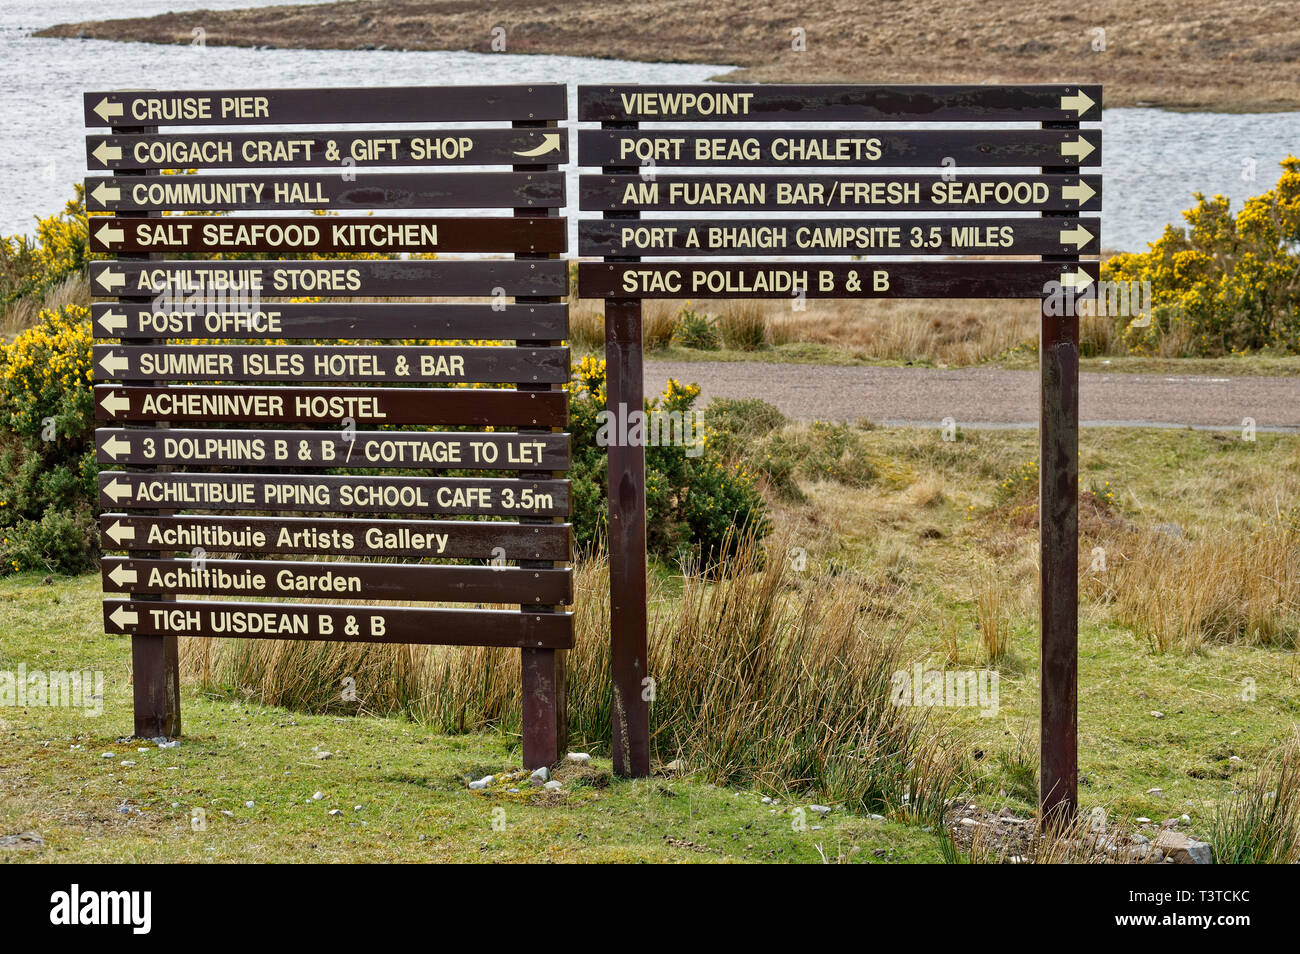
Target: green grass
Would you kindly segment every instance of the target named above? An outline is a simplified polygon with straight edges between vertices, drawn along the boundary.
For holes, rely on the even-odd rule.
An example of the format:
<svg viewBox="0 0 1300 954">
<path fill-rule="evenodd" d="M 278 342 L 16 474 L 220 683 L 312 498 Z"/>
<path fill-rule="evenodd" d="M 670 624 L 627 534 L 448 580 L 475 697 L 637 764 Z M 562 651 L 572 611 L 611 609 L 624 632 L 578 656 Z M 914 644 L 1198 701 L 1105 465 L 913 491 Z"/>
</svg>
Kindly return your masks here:
<svg viewBox="0 0 1300 954">
<path fill-rule="evenodd" d="M 788 809 L 814 796 L 784 793 L 775 813 L 755 791 L 715 787 L 688 776 L 603 784 L 604 772 L 566 783 L 563 797 L 471 793 L 464 779 L 519 766 L 518 739 L 489 733 L 446 737 L 405 719 L 319 716 L 266 707 L 233 692 L 206 696 L 184 687 L 184 743 L 167 751 L 125 740 L 131 729 L 128 639 L 101 634 L 98 577 L 53 580 L 29 574 L 0 582 L 0 668 L 101 669 L 107 674 L 103 715 L 93 719 L 70 709 L 0 708 L 5 757 L 0 763 L 0 835 L 34 829 L 47 841 L 41 850 L 10 854 L 10 860 L 528 860 L 821 861 L 821 857 L 910 862 L 942 860 L 940 841 L 917 827 L 832 812 L 819 831 L 795 831 Z M 965 709 L 942 713 L 970 747 L 974 772 L 967 789 L 982 806 L 1010 805 L 1019 815 L 1032 813 L 1037 722 L 1036 532 L 991 512 L 1000 480 L 1037 455 L 1031 431 L 972 431 L 945 443 L 937 430 L 877 428 L 861 432 L 881 475 L 866 487 L 804 481 L 805 501 L 775 503 L 776 546 L 804 546 L 813 575 L 829 567 L 864 579 L 868 596 L 916 612 L 908 657 L 943 667 L 947 646 L 956 646 L 955 669 L 985 666 L 978 630 L 980 595 L 995 592 L 1010 635 L 1010 652 L 1000 663 L 1000 711 L 991 719 Z M 1210 835 L 1214 807 L 1274 754 L 1300 720 L 1300 671 L 1293 627 L 1280 645 L 1209 642 L 1194 650 L 1155 651 L 1144 634 L 1117 621 L 1113 606 L 1085 593 L 1081 611 L 1079 698 L 1081 806 L 1129 823 L 1190 815 L 1192 833 Z M 1249 531 L 1300 501 L 1300 436 L 1261 434 L 1253 444 L 1227 434 L 1102 428 L 1086 430 L 1081 438 L 1082 486 L 1111 483 L 1118 516 L 1135 528 L 1175 522 L 1187 540 L 1222 540 L 1226 562 L 1250 567 Z M 677 600 L 681 582 L 668 567 L 656 566 L 666 597 Z M 190 830 L 193 808 L 207 810 L 208 831 Z M 492 829 L 496 807 L 504 810 L 505 830 Z M 1085 555 L 1103 538 L 1084 536 Z"/>
<path fill-rule="evenodd" d="M 167 749 L 125 738 L 132 731 L 128 638 L 101 634 L 98 575 L 56 580 L 47 585 L 31 574 L 0 581 L 0 669 L 102 669 L 105 673 L 104 712 L 97 719 L 74 709 L 0 708 L 5 757 L 0 764 L 0 835 L 35 830 L 46 842 L 37 851 L 0 851 L 0 860 L 78 862 L 301 861 L 812 862 L 828 860 L 935 862 L 941 860 L 938 840 L 917 828 L 834 813 L 822 821 L 809 813 L 806 830 L 796 830 L 788 797 L 772 810 L 757 792 L 714 787 L 683 777 L 610 782 L 607 762 L 568 781 L 559 797 L 523 786 L 521 795 L 470 792 L 464 779 L 519 767 L 517 739 L 488 734 L 444 737 L 403 719 L 315 716 L 258 705 L 236 697 L 204 697 L 187 685 L 183 691 L 184 736 L 180 748 Z M 196 807 L 206 811 L 207 831 L 192 831 L 191 814 Z"/>
</svg>

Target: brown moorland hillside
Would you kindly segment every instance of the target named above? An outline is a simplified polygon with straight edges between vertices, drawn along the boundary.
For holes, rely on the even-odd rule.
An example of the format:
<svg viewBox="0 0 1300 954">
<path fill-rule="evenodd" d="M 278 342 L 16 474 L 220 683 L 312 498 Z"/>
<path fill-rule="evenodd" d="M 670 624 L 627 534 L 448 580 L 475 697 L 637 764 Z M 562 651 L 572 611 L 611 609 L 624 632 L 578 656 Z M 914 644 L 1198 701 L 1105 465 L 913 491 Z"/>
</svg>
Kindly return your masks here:
<svg viewBox="0 0 1300 954">
<path fill-rule="evenodd" d="M 750 82 L 1026 83 L 1067 81 L 1106 84 L 1106 105 L 1149 105 L 1188 110 L 1260 111 L 1300 108 L 1300 21 L 1290 0 L 1103 0 L 1086 5 L 1073 0 L 877 0 L 813 0 L 788 11 L 766 0 L 731 0 L 725 4 L 688 0 L 633 4 L 593 0 L 503 0 L 352 0 L 334 3 L 214 12 L 204 11 L 54 26 L 38 35 L 189 44 L 200 27 L 208 44 L 316 48 L 492 51 L 493 27 L 504 27 L 508 52 L 564 54 L 636 60 L 728 64 L 739 68 L 719 78 Z M 791 49 L 795 30 L 805 31 L 806 52 Z"/>
</svg>

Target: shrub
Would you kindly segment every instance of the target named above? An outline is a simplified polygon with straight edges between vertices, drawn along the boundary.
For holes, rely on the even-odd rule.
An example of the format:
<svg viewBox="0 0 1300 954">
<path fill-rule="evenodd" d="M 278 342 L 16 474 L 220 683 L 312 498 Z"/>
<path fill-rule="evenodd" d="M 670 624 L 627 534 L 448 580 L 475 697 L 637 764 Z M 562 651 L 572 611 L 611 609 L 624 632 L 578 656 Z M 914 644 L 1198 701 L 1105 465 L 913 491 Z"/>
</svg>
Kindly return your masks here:
<svg viewBox="0 0 1300 954">
<path fill-rule="evenodd" d="M 703 454 L 693 456 L 682 443 L 663 443 L 646 449 L 647 547 L 656 556 L 672 560 L 689 548 L 707 562 L 723 558 L 729 550 L 728 541 L 737 529 L 763 536 L 769 529 L 764 503 L 749 473 L 706 446 Z M 573 458 L 571 472 L 575 539 L 580 547 L 597 542 L 602 534 L 608 508 L 606 451 L 597 439 L 605 406 L 605 362 L 590 356 L 577 363 L 570 387 L 570 429 L 573 436 Z M 690 416 L 700 389 L 670 381 L 665 393 L 645 403 L 645 411 Z"/>
<path fill-rule="evenodd" d="M 717 327 L 723 344 L 728 348 L 745 351 L 760 350 L 768 345 L 767 319 L 764 305 L 761 301 L 750 299 L 729 301 L 722 311 L 717 321 Z"/>
<path fill-rule="evenodd" d="M 719 346 L 719 337 L 715 322 L 707 314 L 691 309 L 688 301 L 682 308 L 677 317 L 677 324 L 673 339 L 683 347 L 701 350 L 716 350 Z"/>
<path fill-rule="evenodd" d="M 12 236 L 0 240 L 0 308 L 7 308 L 23 298 L 40 299 L 71 276 L 83 273 L 91 257 L 88 246 L 88 234 L 83 185 L 77 183 L 73 199 L 67 202 L 63 212 L 38 220 L 35 242 L 24 236 Z"/>
<path fill-rule="evenodd" d="M 93 395 L 91 389 L 91 334 L 88 309 L 73 305 L 56 310 L 42 310 L 37 324 L 0 348 L 0 526 L 8 538 L 3 547 L 4 561 L 0 571 L 41 568 L 73 573 L 90 565 L 94 556 L 93 514 L 95 507 L 97 466 L 93 442 Z"/>
<path fill-rule="evenodd" d="M 0 559 L 5 573 L 33 570 L 42 570 L 72 575 L 93 567 L 96 553 L 94 520 L 89 513 L 51 510 L 38 520 L 24 518 L 0 531 Z"/>
<path fill-rule="evenodd" d="M 1300 159 L 1289 157 L 1282 162 L 1283 172 L 1275 188 L 1246 202 L 1241 212 L 1233 216 L 1228 197 L 1195 195 L 1196 205 L 1183 213 L 1189 228 L 1168 227 L 1147 252 L 1116 255 L 1102 265 L 1102 279 L 1118 282 L 1150 282 L 1152 307 L 1141 323 L 1122 318 L 1124 340 L 1135 353 L 1164 353 L 1171 339 L 1181 353 L 1215 355 L 1267 348 L 1300 351 L 1300 258 Z"/>
<path fill-rule="evenodd" d="M 1300 736 L 1293 735 L 1268 763 L 1217 806 L 1213 820 L 1211 836 L 1216 862 L 1220 864 L 1294 864 L 1300 860 Z"/>
</svg>

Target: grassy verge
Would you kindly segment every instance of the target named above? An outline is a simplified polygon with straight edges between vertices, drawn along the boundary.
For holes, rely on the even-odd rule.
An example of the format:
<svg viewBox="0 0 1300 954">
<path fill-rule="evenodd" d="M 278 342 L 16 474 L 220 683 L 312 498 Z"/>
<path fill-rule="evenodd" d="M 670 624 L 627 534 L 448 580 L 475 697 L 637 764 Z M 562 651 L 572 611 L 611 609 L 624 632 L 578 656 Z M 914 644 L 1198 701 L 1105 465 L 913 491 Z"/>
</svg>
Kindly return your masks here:
<svg viewBox="0 0 1300 954">
<path fill-rule="evenodd" d="M 522 785 L 521 793 L 468 791 L 464 779 L 518 767 L 517 739 L 487 732 L 447 737 L 406 719 L 310 715 L 257 704 L 238 694 L 203 694 L 190 684 L 184 690 L 185 739 L 173 750 L 130 739 L 129 639 L 101 634 L 98 576 L 43 581 L 28 574 L 0 583 L 0 669 L 100 669 L 106 674 L 102 716 L 66 708 L 0 708 L 5 757 L 0 762 L 0 835 L 35 830 L 45 844 L 28 850 L 0 848 L 0 860 L 80 862 L 133 861 L 508 861 L 815 862 L 842 857 L 856 861 L 938 861 L 940 846 L 930 834 L 895 821 L 873 821 L 838 811 L 796 827 L 790 808 L 808 803 L 763 804 L 757 791 L 715 787 L 684 776 L 613 782 L 603 759 L 590 768 L 561 771 L 565 790 L 553 794 Z M 193 830 L 195 809 L 206 815 L 206 830 Z"/>
<path fill-rule="evenodd" d="M 443 736 L 433 729 L 438 705 L 408 707 L 408 717 L 316 714 L 265 705 L 256 693 L 222 681 L 184 687 L 186 737 L 176 750 L 131 742 L 128 641 L 101 634 L 97 577 L 50 581 L 28 574 L 0 582 L 0 669 L 102 669 L 106 674 L 104 714 L 96 719 L 69 709 L 0 708 L 6 758 L 0 764 L 0 834 L 37 831 L 45 846 L 8 854 L 12 860 L 677 860 L 700 861 L 940 860 L 944 848 L 925 822 L 873 821 L 862 804 L 799 827 L 789 809 L 865 787 L 837 761 L 840 745 L 810 760 L 828 733 L 804 729 L 845 716 L 779 673 L 801 669 L 814 686 L 834 677 L 835 644 L 857 648 L 845 625 L 891 644 L 891 654 L 859 671 L 878 674 L 893 666 L 998 672 L 997 713 L 966 706 L 933 713 L 963 768 L 953 787 L 988 808 L 1032 814 L 1036 781 L 1037 669 L 1035 528 L 1023 491 L 1036 450 L 1031 432 L 965 432 L 949 443 L 934 431 L 784 425 L 774 431 L 818 477 L 794 472 L 770 489 L 776 525 L 767 568 L 727 585 L 685 581 L 669 567 L 656 567 L 652 583 L 655 640 L 676 639 L 671 657 L 651 660 L 662 681 L 663 758 L 685 757 L 690 775 L 612 782 L 596 748 L 596 770 L 569 770 L 562 795 L 467 791 L 465 779 L 518 766 L 517 738 L 502 729 Z M 1163 820 L 1187 814 L 1191 832 L 1207 836 L 1226 827 L 1219 814 L 1285 744 L 1300 714 L 1299 613 L 1295 566 L 1263 546 L 1300 497 L 1300 437 L 1261 434 L 1254 443 L 1219 434 L 1095 429 L 1082 441 L 1082 485 L 1093 497 L 1083 520 L 1079 715 L 1082 807 L 1151 836 Z M 717 731 L 692 740 L 688 712 L 673 714 L 673 705 L 708 712 Z M 1238 858 L 1257 851 L 1249 832 L 1261 813 L 1240 808 Z M 583 624 L 586 667 L 599 652 L 599 609 Z M 501 653 L 490 678 L 513 684 L 518 660 Z M 580 601 L 600 607 L 598 571 L 580 582 Z M 747 615 L 768 604 L 806 628 Z M 206 811 L 207 831 L 190 830 L 193 809 Z M 753 663 L 732 651 L 752 636 Z M 890 819 L 914 818 L 894 799 Z M 789 739 L 789 753 L 772 750 L 772 740 Z M 864 699 L 881 692 L 878 680 L 862 689 Z M 840 682 L 830 703 L 856 687 Z"/>
</svg>

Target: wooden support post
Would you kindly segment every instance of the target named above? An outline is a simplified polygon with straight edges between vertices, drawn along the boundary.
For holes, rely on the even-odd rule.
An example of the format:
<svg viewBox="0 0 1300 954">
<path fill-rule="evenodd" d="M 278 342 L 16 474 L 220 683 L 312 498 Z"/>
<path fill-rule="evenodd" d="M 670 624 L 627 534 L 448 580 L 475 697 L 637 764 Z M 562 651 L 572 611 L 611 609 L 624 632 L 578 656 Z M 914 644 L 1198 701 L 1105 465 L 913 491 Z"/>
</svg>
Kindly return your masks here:
<svg viewBox="0 0 1300 954">
<path fill-rule="evenodd" d="M 1074 818 L 1077 808 L 1078 507 L 1078 399 L 1079 325 L 1072 288 L 1061 287 L 1061 305 L 1044 298 L 1041 315 L 1040 358 L 1040 815 L 1043 822 L 1065 823 Z M 1061 261 L 1065 272 L 1079 255 L 1043 255 L 1043 261 Z M 1062 227 L 1077 226 L 1077 213 L 1043 213 L 1060 218 Z M 1078 130 L 1079 122 L 1042 123 L 1044 129 Z M 1079 173 L 1074 167 L 1043 167 L 1043 173 Z"/>
<path fill-rule="evenodd" d="M 612 690 L 611 707 L 613 769 L 621 777 L 648 777 L 650 768 L 649 731 L 646 551 L 645 446 L 626 446 L 616 440 L 608 447 L 608 469 L 610 590 Z M 606 382 L 607 408 L 621 419 L 644 407 L 642 304 L 640 299 L 605 299 Z M 605 219 L 637 219 L 638 213 L 604 212 Z M 637 167 L 603 167 L 604 173 L 623 174 L 639 171 Z M 601 123 L 604 129 L 636 129 L 637 123 Z M 605 256 L 606 261 L 639 261 L 637 257 Z"/>
<path fill-rule="evenodd" d="M 566 682 L 566 650 L 523 648 L 521 652 L 522 706 L 522 760 L 525 768 L 533 769 L 554 766 L 564 754 L 568 738 Z M 520 217 L 559 215 L 559 209 L 516 208 L 513 215 Z M 557 128 L 555 121 L 514 121 L 513 128 Z M 516 385 L 518 390 L 560 390 L 561 385 L 521 382 Z M 559 167 L 554 164 L 514 165 L 514 171 L 553 171 Z M 561 472 L 520 472 L 520 478 L 548 479 L 564 476 Z M 516 340 L 517 346 L 562 345 L 562 340 Z M 517 254 L 515 259 L 559 259 L 559 253 L 535 254 Z M 553 606 L 520 606 L 522 612 L 554 612 L 564 608 Z M 519 561 L 522 567 L 551 568 L 558 564 L 552 561 Z M 557 298 L 521 296 L 516 298 L 517 303 L 556 302 Z M 557 518 L 520 518 L 521 523 L 563 522 Z M 540 429 L 520 427 L 520 432 Z"/>
<path fill-rule="evenodd" d="M 134 735 L 140 738 L 179 737 L 182 731 L 180 703 L 178 638 L 174 635 L 131 635 L 134 726 Z M 112 134 L 134 134 L 157 133 L 157 126 L 112 126 Z M 123 339 L 125 345 L 167 345 L 167 338 Z M 119 300 L 125 305 L 152 305 L 152 297 L 123 295 Z M 120 261 L 154 260 L 161 257 L 155 254 L 118 254 Z M 144 603 L 173 598 L 165 595 L 131 594 L 131 598 Z M 120 218 L 156 218 L 162 215 L 156 212 L 121 213 Z M 141 551 L 133 555 L 142 558 L 158 558 L 164 555 L 158 551 Z M 117 173 L 120 177 L 145 176 L 147 172 L 122 170 Z M 126 467 L 127 470 L 164 470 L 169 468 Z M 162 513 L 155 510 L 143 510 L 141 515 Z M 160 382 L 140 381 L 143 386 Z M 147 425 L 150 430 L 159 425 Z"/>
</svg>

